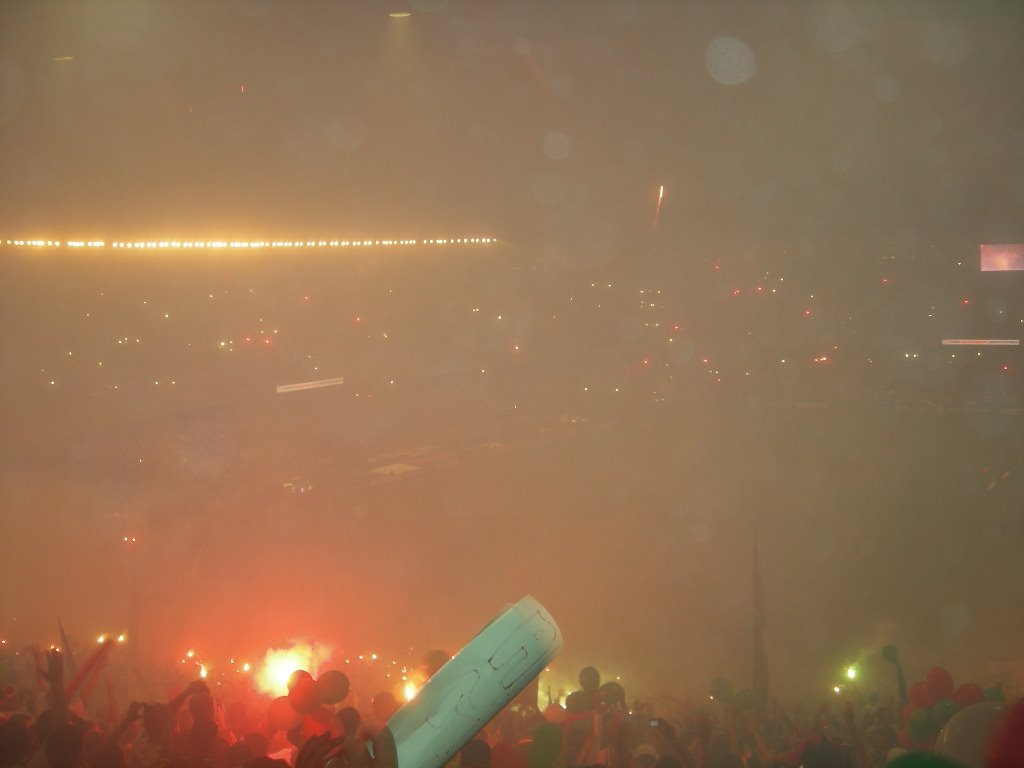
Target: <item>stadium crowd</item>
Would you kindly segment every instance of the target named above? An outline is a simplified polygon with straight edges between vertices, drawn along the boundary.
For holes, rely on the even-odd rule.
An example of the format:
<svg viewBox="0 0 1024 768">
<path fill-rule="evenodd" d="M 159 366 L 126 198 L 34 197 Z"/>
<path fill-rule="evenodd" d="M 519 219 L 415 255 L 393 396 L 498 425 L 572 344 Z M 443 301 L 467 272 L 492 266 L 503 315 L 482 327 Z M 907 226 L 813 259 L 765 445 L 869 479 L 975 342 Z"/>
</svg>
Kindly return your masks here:
<svg viewBox="0 0 1024 768">
<path fill-rule="evenodd" d="M 1006 703 L 998 686 L 985 691 L 970 683 L 953 690 L 950 674 L 937 667 L 907 690 L 900 675 L 900 689 L 907 702 L 881 700 L 876 694 L 810 707 L 788 707 L 747 690 L 734 693 L 727 680 L 712 681 L 710 698 L 699 704 L 679 702 L 671 718 L 663 717 L 651 702 L 629 701 L 618 682 L 602 682 L 598 670 L 589 666 L 579 672 L 579 689 L 543 709 L 517 698 L 463 747 L 451 765 L 461 768 L 567 768 L 598 765 L 614 768 L 873 768 L 916 760 L 915 765 L 1008 768 L 1024 767 L 1024 699 Z M 392 735 L 384 726 L 401 703 L 388 691 L 351 699 L 366 704 L 362 709 L 345 702 L 350 692 L 347 676 L 333 670 L 316 679 L 301 670 L 290 675 L 288 695 L 271 700 L 254 689 L 211 688 L 203 678 L 190 683 L 165 702 L 134 702 L 119 708 L 111 676 L 105 673 L 106 700 L 96 692 L 105 664 L 101 648 L 76 673 L 65 675 L 66 659 L 59 649 L 29 649 L 20 668 L 5 662 L 0 717 L 0 768 L 397 768 L 397 754 Z"/>
</svg>

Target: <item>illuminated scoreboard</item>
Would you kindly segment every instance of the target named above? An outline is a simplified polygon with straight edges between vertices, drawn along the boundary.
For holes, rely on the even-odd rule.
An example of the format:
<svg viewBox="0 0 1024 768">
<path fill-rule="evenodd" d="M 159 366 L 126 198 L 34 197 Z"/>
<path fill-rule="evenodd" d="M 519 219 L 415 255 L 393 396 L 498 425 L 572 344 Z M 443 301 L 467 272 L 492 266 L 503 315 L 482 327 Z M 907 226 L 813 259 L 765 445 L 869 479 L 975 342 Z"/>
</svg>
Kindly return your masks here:
<svg viewBox="0 0 1024 768">
<path fill-rule="evenodd" d="M 1016 244 L 980 244 L 980 271 L 985 272 L 1014 271 L 1024 271 L 1024 243 Z"/>
</svg>

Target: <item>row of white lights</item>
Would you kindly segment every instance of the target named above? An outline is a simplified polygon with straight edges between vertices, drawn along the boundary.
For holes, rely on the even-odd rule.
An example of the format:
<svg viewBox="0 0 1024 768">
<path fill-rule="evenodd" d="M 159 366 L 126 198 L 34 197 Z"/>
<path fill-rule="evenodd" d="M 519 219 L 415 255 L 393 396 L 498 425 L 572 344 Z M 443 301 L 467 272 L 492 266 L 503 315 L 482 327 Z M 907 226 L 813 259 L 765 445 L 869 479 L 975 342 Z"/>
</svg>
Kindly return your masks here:
<svg viewBox="0 0 1024 768">
<path fill-rule="evenodd" d="M 289 248 L 306 247 L 320 248 L 333 247 L 403 246 L 414 245 L 485 244 L 497 243 L 497 239 L 488 237 L 458 237 L 460 238 L 416 239 L 357 240 L 235 241 L 212 240 L 208 241 L 118 241 L 107 243 L 101 240 L 70 240 L 65 242 L 50 240 L 6 240 L 6 245 L 20 247 L 38 247 L 101 248 L 105 247 L 130 249 L 207 248 L 223 249 L 268 248 L 285 247 Z"/>
</svg>

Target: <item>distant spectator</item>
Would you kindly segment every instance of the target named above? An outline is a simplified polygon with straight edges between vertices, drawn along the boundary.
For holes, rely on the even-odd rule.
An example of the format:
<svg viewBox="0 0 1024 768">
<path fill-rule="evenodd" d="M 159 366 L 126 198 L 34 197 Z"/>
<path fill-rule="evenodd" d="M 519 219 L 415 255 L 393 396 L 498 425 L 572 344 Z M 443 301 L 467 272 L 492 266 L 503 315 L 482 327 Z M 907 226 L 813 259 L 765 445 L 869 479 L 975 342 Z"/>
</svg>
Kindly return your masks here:
<svg viewBox="0 0 1024 768">
<path fill-rule="evenodd" d="M 44 752 L 50 768 L 81 768 L 83 757 L 83 749 L 85 742 L 85 728 L 79 724 L 66 724 L 55 727 L 49 732 L 44 745 Z"/>
<path fill-rule="evenodd" d="M 491 749 L 487 743 L 480 739 L 473 739 L 463 747 L 460 753 L 459 768 L 491 768 Z"/>
<path fill-rule="evenodd" d="M 10 719 L 0 724 L 0 768 L 7 768 L 11 766 L 19 766 L 25 763 L 31 754 L 32 744 L 26 721 L 19 719 Z"/>
<path fill-rule="evenodd" d="M 242 738 L 242 742 L 248 746 L 254 758 L 266 757 L 268 753 L 270 744 L 270 739 L 264 734 L 257 731 L 254 731 L 247 734 Z"/>
<path fill-rule="evenodd" d="M 660 756 L 657 749 L 652 745 L 648 743 L 642 743 L 634 749 L 632 764 L 633 768 L 653 768 Z"/>
<path fill-rule="evenodd" d="M 361 723 L 362 718 L 359 712 L 355 707 L 347 706 L 338 711 L 337 716 L 342 726 L 345 736 L 354 736 L 357 732 Z"/>
<path fill-rule="evenodd" d="M 242 740 L 231 745 L 226 752 L 225 757 L 225 764 L 224 768 L 240 768 L 247 763 L 256 757 L 252 750 L 246 742 Z"/>
</svg>

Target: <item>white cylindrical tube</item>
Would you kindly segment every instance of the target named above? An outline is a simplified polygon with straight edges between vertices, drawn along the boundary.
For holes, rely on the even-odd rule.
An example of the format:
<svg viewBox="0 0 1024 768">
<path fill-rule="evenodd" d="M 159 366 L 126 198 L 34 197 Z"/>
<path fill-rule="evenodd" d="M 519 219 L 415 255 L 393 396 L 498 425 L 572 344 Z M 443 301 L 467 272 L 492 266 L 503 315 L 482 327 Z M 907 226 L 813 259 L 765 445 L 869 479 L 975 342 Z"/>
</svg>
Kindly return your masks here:
<svg viewBox="0 0 1024 768">
<path fill-rule="evenodd" d="M 543 606 L 531 596 L 527 596 L 483 628 L 478 635 L 432 676 L 414 698 L 395 713 L 386 725 L 395 738 L 399 768 L 440 768 L 513 698 L 546 667 L 562 648 L 562 638 L 558 626 Z"/>
</svg>

